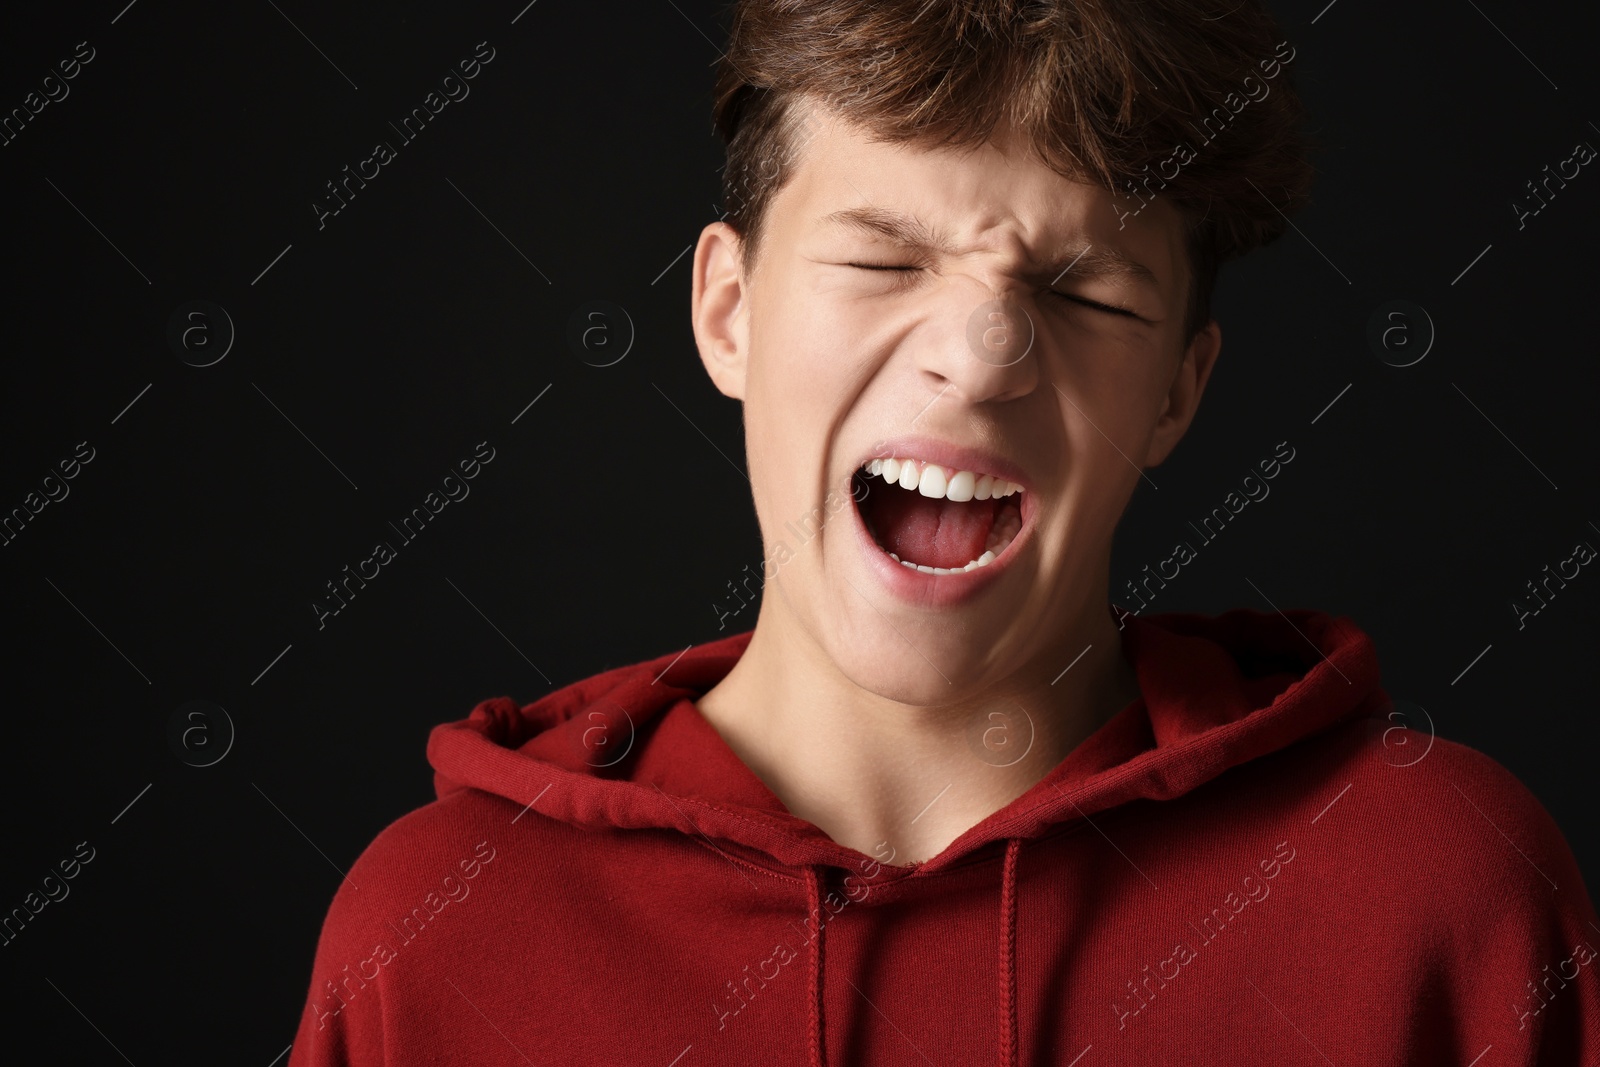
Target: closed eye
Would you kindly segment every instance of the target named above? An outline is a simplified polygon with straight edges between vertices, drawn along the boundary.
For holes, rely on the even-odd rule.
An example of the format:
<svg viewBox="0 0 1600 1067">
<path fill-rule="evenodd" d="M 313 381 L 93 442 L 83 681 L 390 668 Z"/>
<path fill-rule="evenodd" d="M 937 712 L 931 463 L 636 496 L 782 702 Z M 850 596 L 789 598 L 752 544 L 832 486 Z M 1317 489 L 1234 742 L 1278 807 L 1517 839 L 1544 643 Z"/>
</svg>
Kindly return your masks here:
<svg viewBox="0 0 1600 1067">
<path fill-rule="evenodd" d="M 1052 289 L 1049 291 L 1054 295 L 1073 302 L 1098 310 L 1110 313 L 1138 319 L 1137 313 L 1129 309 L 1107 304 Z"/>
<path fill-rule="evenodd" d="M 883 271 L 917 271 L 923 268 L 909 265 L 885 264 L 873 264 L 850 262 L 845 265 L 861 269 Z"/>
<path fill-rule="evenodd" d="M 1131 318 L 1143 321 L 1141 316 L 1131 309 L 1107 304 L 1056 290 L 1050 289 L 1051 294 L 1066 300 L 1104 312 Z M 921 271 L 924 268 L 912 265 L 890 264 L 875 264 L 851 262 L 846 266 L 865 270 L 910 273 Z"/>
<path fill-rule="evenodd" d="M 923 270 L 921 266 L 892 264 L 878 264 L 851 262 L 847 266 L 854 268 L 878 272 L 891 273 L 899 275 L 894 281 L 893 292 L 898 293 L 908 291 L 915 283 L 915 275 Z"/>
</svg>

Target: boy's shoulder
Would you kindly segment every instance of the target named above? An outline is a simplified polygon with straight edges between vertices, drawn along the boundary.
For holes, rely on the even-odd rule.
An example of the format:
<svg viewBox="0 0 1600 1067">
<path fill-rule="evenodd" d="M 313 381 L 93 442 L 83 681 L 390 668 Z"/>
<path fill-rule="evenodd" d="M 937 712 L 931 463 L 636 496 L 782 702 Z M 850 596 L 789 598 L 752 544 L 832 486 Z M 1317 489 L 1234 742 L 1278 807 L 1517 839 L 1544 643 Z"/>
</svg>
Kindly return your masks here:
<svg viewBox="0 0 1600 1067">
<path fill-rule="evenodd" d="M 1294 783 L 1292 809 L 1284 815 L 1298 825 L 1299 838 L 1327 855 L 1331 870 L 1382 895 L 1390 895 L 1389 908 L 1412 912 L 1420 929 L 1437 929 L 1473 924 L 1544 922 L 1557 910 L 1579 922 L 1593 915 L 1593 906 L 1570 846 L 1552 815 L 1525 783 L 1494 757 L 1460 742 L 1437 736 L 1424 718 L 1418 729 L 1396 717 L 1351 720 L 1279 753 L 1284 759 L 1274 774 Z"/>
<path fill-rule="evenodd" d="M 402 815 L 383 828 L 360 853 L 340 883 L 327 912 L 322 934 L 325 946 L 365 952 L 375 937 L 400 926 L 409 917 L 417 923 L 428 922 L 464 900 L 477 887 L 492 880 L 496 868 L 504 866 L 504 855 L 512 837 L 526 838 L 542 820 L 518 817 L 517 806 L 510 801 L 475 789 L 463 789 L 429 802 Z"/>
<path fill-rule="evenodd" d="M 378 832 L 357 857 L 340 892 L 355 890 L 376 898 L 416 886 L 420 879 L 441 883 L 446 876 L 464 877 L 468 859 L 476 857 L 480 864 L 492 864 L 512 834 L 523 836 L 540 820 L 520 817 L 516 803 L 476 788 L 455 790 L 400 815 Z"/>
</svg>

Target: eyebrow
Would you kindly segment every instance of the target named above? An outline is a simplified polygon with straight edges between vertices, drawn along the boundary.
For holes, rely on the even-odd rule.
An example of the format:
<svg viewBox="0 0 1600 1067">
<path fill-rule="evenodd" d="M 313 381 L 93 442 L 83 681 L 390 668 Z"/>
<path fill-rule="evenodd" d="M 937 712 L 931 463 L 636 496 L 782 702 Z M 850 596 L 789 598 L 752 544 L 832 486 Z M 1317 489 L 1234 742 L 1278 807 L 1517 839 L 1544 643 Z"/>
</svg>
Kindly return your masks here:
<svg viewBox="0 0 1600 1067">
<path fill-rule="evenodd" d="M 1159 279 L 1150 268 L 1112 248 L 1097 248 L 1085 243 L 1082 249 L 1060 266 L 1059 272 L 1052 277 L 1052 285 L 1062 276 L 1070 273 L 1073 277 L 1101 277 L 1122 278 L 1159 284 Z"/>
<path fill-rule="evenodd" d="M 882 208 L 867 206 L 836 211 L 820 219 L 823 224 L 843 227 L 872 236 L 882 237 L 909 248 L 920 251 L 954 255 L 956 251 L 948 238 L 916 217 Z M 1119 278 L 1159 284 L 1159 279 L 1153 270 L 1116 249 L 1093 246 L 1086 241 L 1079 241 L 1070 246 L 1044 268 L 1051 276 L 1051 286 L 1067 273 L 1076 278 L 1100 277 Z"/>
<path fill-rule="evenodd" d="M 881 236 L 900 244 L 923 250 L 951 254 L 955 251 L 947 237 L 931 228 L 919 218 L 877 207 L 867 206 L 834 211 L 821 220 L 824 224 L 840 226 L 873 236 Z"/>
</svg>

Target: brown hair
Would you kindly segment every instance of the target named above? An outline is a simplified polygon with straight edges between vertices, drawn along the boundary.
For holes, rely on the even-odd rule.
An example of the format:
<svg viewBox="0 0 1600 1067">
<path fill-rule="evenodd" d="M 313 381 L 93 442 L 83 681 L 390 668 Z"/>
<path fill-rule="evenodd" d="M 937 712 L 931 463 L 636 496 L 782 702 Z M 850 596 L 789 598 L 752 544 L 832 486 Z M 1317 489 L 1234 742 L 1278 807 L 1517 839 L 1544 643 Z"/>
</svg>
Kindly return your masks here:
<svg viewBox="0 0 1600 1067">
<path fill-rule="evenodd" d="M 1002 126 L 1016 127 L 1041 162 L 1065 177 L 1107 188 L 1132 212 L 1157 195 L 1168 197 L 1184 218 L 1191 270 L 1184 341 L 1209 322 L 1212 290 L 1219 264 L 1280 237 L 1291 214 L 1308 202 L 1313 169 L 1305 157 L 1314 143 L 1301 131 L 1304 110 L 1284 68 L 1295 56 L 1257 0 L 734 0 L 729 45 L 717 68 L 713 122 L 728 146 L 722 184 L 727 218 L 741 236 L 747 267 L 753 267 L 767 207 L 793 171 L 808 101 L 819 103 L 880 141 L 954 147 L 982 145 Z"/>
</svg>

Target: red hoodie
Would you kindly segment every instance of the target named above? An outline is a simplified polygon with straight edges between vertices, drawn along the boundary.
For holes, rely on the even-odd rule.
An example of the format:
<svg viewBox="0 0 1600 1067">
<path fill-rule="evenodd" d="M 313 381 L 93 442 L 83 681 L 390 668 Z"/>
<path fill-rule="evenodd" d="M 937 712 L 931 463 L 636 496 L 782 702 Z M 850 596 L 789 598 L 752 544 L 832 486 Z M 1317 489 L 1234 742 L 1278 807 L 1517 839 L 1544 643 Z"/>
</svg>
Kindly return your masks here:
<svg viewBox="0 0 1600 1067">
<path fill-rule="evenodd" d="M 1239 609 L 1220 615 L 1124 616 L 1123 649 L 1143 692 L 1022 796 L 919 865 L 890 865 L 839 844 L 785 808 L 700 715 L 692 702 L 723 677 L 747 645 L 749 632 L 582 680 L 523 707 L 501 696 L 434 730 L 427 746 L 439 799 L 388 826 L 359 858 L 335 896 L 322 933 L 290 1067 L 355 1064 L 606 1065 L 689 1067 L 711 1064 L 1069 1064 L 1554 1065 L 1600 1064 L 1600 926 L 1572 855 L 1548 813 L 1510 773 L 1480 752 L 1391 723 L 1371 641 L 1348 619 L 1305 610 L 1277 615 Z"/>
</svg>

